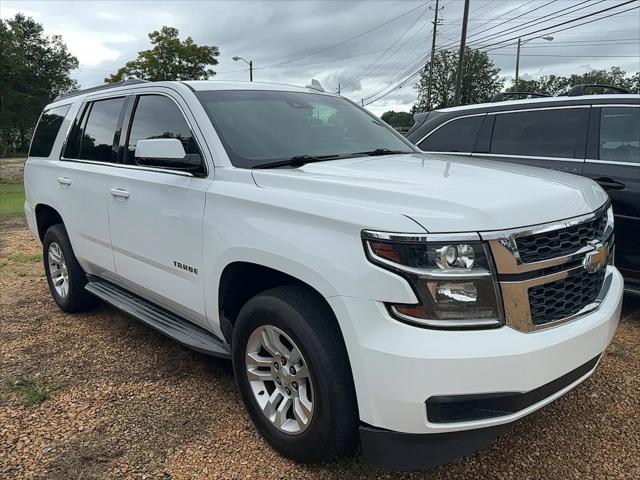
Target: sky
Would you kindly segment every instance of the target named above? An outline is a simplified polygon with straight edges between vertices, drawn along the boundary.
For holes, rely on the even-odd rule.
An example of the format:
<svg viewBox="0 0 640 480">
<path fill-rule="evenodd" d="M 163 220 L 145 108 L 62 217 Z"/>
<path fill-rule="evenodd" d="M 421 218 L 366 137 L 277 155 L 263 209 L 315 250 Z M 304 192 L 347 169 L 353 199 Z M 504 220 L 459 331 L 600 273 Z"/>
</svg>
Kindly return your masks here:
<svg viewBox="0 0 640 480">
<path fill-rule="evenodd" d="M 295 1 L 20 1 L 0 0 L 0 17 L 7 18 L 21 12 L 43 24 L 46 34 L 60 34 L 71 53 L 79 59 L 80 67 L 71 74 L 83 88 L 97 85 L 126 62 L 136 58 L 138 51 L 151 48 L 147 34 L 165 25 L 179 28 L 181 38 L 191 36 L 197 44 L 217 45 L 221 51 L 214 79 L 247 81 L 249 77 L 248 67 L 243 61 L 233 62 L 232 57 L 239 56 L 254 62 L 254 80 L 299 85 L 305 85 L 315 78 L 329 91 L 336 91 L 339 85 L 343 95 L 358 102 L 364 99 L 366 107 L 378 115 L 388 110 L 408 111 L 415 102 L 417 76 L 404 81 L 403 73 L 418 69 L 430 53 L 435 0 Z M 527 40 L 521 49 L 520 78 L 529 79 L 551 74 L 564 75 L 617 66 L 630 73 L 640 72 L 640 16 L 639 1 L 561 26 L 557 24 L 621 4 L 628 0 L 470 0 L 470 8 L 467 45 L 474 47 L 484 46 L 505 79 L 512 79 L 515 71 L 516 38 L 520 35 Z M 440 0 L 436 48 L 457 48 L 460 38 L 464 0 Z M 607 16 L 609 18 L 578 26 L 574 25 Z M 553 40 L 543 40 L 542 36 L 552 36 Z M 608 15 L 633 8 L 614 16 Z"/>
</svg>

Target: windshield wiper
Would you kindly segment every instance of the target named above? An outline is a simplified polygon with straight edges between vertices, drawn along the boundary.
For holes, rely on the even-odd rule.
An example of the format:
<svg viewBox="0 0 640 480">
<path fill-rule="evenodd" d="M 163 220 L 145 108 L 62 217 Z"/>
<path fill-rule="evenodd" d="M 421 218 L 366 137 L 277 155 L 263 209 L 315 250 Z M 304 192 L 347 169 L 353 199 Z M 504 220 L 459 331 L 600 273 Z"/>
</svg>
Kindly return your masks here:
<svg viewBox="0 0 640 480">
<path fill-rule="evenodd" d="M 261 169 L 276 168 L 286 166 L 300 167 L 305 164 L 331 160 L 341 158 L 341 155 L 336 154 L 319 156 L 313 156 L 304 154 L 306 155 L 300 155 L 294 156 L 288 159 L 271 162 L 253 166 L 254 169 Z"/>
<path fill-rule="evenodd" d="M 405 154 L 416 153 L 412 151 L 393 150 L 386 148 L 379 148 L 369 151 L 357 152 L 354 154 L 359 154 L 371 156 L 377 156 L 395 154 Z"/>
</svg>

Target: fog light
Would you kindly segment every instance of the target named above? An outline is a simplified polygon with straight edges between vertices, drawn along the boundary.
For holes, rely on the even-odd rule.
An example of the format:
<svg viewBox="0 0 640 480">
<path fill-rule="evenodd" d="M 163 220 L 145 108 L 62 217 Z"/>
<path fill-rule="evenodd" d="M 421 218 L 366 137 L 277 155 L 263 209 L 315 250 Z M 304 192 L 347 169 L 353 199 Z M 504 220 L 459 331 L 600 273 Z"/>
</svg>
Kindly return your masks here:
<svg viewBox="0 0 640 480">
<path fill-rule="evenodd" d="M 440 283 L 436 284 L 436 302 L 476 302 L 478 298 L 478 293 L 476 288 L 472 282 L 467 282 L 463 283 Z"/>
</svg>

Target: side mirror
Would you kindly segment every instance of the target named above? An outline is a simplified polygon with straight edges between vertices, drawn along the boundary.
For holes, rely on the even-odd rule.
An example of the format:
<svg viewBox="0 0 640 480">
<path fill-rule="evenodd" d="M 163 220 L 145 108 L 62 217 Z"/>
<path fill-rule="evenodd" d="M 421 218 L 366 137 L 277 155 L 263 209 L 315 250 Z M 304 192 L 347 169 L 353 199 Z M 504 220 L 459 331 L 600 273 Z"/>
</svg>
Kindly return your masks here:
<svg viewBox="0 0 640 480">
<path fill-rule="evenodd" d="M 188 172 L 198 175 L 206 174 L 200 154 L 186 154 L 185 150 L 181 141 L 176 138 L 155 138 L 140 140 L 137 142 L 134 155 L 136 164 L 144 166 L 155 167 Z"/>
<path fill-rule="evenodd" d="M 148 160 L 184 160 L 186 153 L 182 144 L 177 138 L 158 138 L 156 139 L 151 139 L 139 140 L 136 145 L 135 154 L 135 159 Z"/>
</svg>

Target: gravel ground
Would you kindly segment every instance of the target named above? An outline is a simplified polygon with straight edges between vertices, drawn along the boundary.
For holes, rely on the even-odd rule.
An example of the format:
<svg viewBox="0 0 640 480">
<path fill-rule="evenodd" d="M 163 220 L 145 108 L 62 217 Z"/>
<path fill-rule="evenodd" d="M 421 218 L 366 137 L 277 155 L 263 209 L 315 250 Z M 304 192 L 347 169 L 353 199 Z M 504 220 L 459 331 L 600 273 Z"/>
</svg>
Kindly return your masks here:
<svg viewBox="0 0 640 480">
<path fill-rule="evenodd" d="M 234 382 L 229 362 L 207 358 L 184 348 L 104 304 L 89 314 L 67 315 L 57 309 L 48 292 L 41 263 L 39 245 L 30 235 L 20 218 L 0 223 L 0 479 L 61 479 L 124 478 L 185 479 L 189 478 L 330 479 L 358 478 L 457 479 L 478 478 L 517 479 L 640 479 L 640 302 L 625 299 L 623 320 L 599 367 L 591 379 L 550 406 L 511 426 L 492 446 L 469 457 L 431 471 L 408 474 L 381 473 L 363 466 L 358 455 L 322 466 L 300 466 L 279 456 L 258 436 L 242 406 Z M 27 406 L 9 384 L 26 376 L 60 386 L 45 402 Z"/>
</svg>

